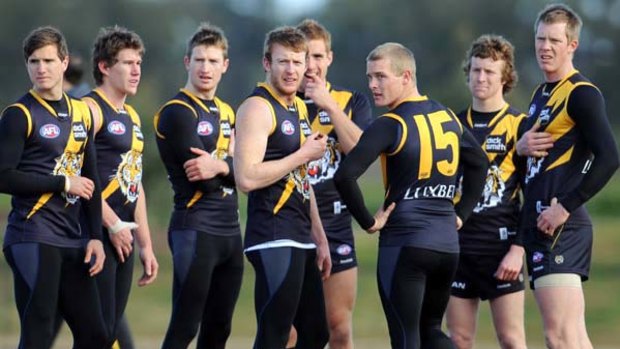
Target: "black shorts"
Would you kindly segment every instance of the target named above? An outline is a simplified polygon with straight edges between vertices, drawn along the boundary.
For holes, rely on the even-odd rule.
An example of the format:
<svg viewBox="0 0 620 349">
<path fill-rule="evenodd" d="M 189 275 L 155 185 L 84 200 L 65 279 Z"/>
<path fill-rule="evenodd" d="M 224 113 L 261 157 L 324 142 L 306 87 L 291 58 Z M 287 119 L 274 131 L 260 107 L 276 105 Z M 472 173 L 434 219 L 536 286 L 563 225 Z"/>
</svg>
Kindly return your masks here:
<svg viewBox="0 0 620 349">
<path fill-rule="evenodd" d="M 592 226 L 586 225 L 580 226 L 565 226 L 557 231 L 554 237 L 549 237 L 540 232 L 535 228 L 526 231 L 524 238 L 528 269 L 528 273 L 530 276 L 530 287 L 534 289 L 533 282 L 539 277 L 550 274 L 567 273 L 576 274 L 581 276 L 582 281 L 588 280 L 591 261 L 593 234 Z"/>
<path fill-rule="evenodd" d="M 331 272 L 333 274 L 357 267 L 357 261 L 355 247 L 353 244 L 338 241 L 328 240 L 329 246 L 332 263 L 332 267 Z"/>
<path fill-rule="evenodd" d="M 498 280 L 494 275 L 498 267 L 505 255 L 485 255 L 461 254 L 459 258 L 459 263 L 456 274 L 451 286 L 451 295 L 460 298 L 480 298 L 481 300 L 494 299 L 504 295 L 524 290 L 524 276 L 522 268 L 517 280 L 511 281 Z"/>
</svg>

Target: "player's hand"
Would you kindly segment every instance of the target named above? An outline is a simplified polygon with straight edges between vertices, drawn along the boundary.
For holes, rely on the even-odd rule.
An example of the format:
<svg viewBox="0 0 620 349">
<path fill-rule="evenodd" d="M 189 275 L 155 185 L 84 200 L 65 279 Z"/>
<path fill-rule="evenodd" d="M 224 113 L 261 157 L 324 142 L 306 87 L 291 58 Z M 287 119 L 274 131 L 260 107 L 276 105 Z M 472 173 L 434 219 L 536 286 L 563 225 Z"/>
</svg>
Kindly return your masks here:
<svg viewBox="0 0 620 349">
<path fill-rule="evenodd" d="M 326 149 L 327 143 L 327 137 L 318 132 L 316 132 L 306 138 L 306 139 L 299 150 L 306 161 L 303 162 L 307 162 L 319 159 L 324 155 Z"/>
<path fill-rule="evenodd" d="M 140 257 L 143 267 L 143 273 L 141 277 L 138 281 L 138 286 L 142 287 L 150 284 L 156 279 L 158 272 L 159 265 L 153 252 L 152 248 L 145 248 L 140 250 Z"/>
<path fill-rule="evenodd" d="M 113 246 L 121 263 L 124 263 L 126 258 L 130 255 L 133 249 L 133 237 L 132 230 L 138 228 L 137 224 L 133 222 L 125 222 L 120 220 L 114 224 L 114 231 L 115 232 L 111 231 L 112 227 L 108 228 L 108 235 Z"/>
<path fill-rule="evenodd" d="M 328 245 L 326 239 L 325 242 L 317 245 L 316 253 L 317 253 L 316 261 L 319 271 L 321 272 L 322 280 L 328 279 L 331 273 L 332 264 L 331 257 Z"/>
<path fill-rule="evenodd" d="M 93 181 L 88 178 L 80 176 L 68 176 L 70 184 L 69 189 L 67 193 L 69 194 L 78 196 L 89 201 L 92 196 L 95 187 Z"/>
<path fill-rule="evenodd" d="M 524 249 L 522 246 L 512 245 L 507 253 L 502 260 L 496 271 L 494 275 L 496 279 L 506 281 L 510 281 L 517 280 L 521 271 L 523 263 Z"/>
<path fill-rule="evenodd" d="M 564 208 L 562 204 L 558 202 L 557 198 L 554 197 L 551 201 L 550 206 L 546 209 L 540 213 L 537 219 L 537 228 L 543 233 L 551 237 L 553 236 L 557 228 L 564 224 L 568 220 L 570 213 Z"/>
<path fill-rule="evenodd" d="M 90 264 L 89 273 L 91 277 L 95 276 L 103 270 L 105 258 L 106 258 L 102 243 L 100 240 L 90 239 L 86 247 L 84 262 L 86 264 Z"/>
<path fill-rule="evenodd" d="M 218 162 L 219 160 L 212 158 L 210 153 L 198 148 L 191 147 L 190 151 L 199 156 L 185 162 L 183 166 L 187 177 L 190 182 L 194 182 L 203 180 L 207 180 L 215 177 L 221 172 L 221 168 Z"/>
<path fill-rule="evenodd" d="M 538 131 L 540 124 L 537 120 L 530 130 L 526 131 L 518 141 L 516 148 L 517 154 L 522 156 L 543 157 L 548 155 L 547 150 L 553 147 L 554 140 L 549 132 Z"/>
<path fill-rule="evenodd" d="M 463 223 L 462 219 L 458 216 L 456 216 L 456 226 L 457 230 L 460 230 L 462 228 L 463 224 Z"/>
<path fill-rule="evenodd" d="M 305 73 L 306 84 L 304 90 L 305 97 L 311 99 L 319 108 L 326 109 L 332 104 L 336 102 L 334 100 L 331 96 L 329 91 L 327 87 L 326 81 L 322 79 L 315 73 Z"/>
<path fill-rule="evenodd" d="M 378 210 L 374 216 L 375 222 L 373 226 L 367 229 L 368 234 L 372 234 L 382 229 L 385 225 L 390 215 L 394 209 L 397 204 L 393 202 L 384 210 L 382 205 Z"/>
<path fill-rule="evenodd" d="M 228 148 L 227 152 L 228 156 L 232 157 L 234 155 L 235 141 L 235 133 L 234 129 L 232 129 L 230 135 L 230 139 Z"/>
</svg>

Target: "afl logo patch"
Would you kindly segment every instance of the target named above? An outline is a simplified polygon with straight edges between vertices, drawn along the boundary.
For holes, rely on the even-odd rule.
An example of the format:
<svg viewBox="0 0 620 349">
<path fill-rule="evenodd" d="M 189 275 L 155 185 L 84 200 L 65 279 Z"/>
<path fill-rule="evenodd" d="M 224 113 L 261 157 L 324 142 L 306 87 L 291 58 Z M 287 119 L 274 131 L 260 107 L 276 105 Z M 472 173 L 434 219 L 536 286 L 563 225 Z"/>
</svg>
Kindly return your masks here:
<svg viewBox="0 0 620 349">
<path fill-rule="evenodd" d="M 541 252 L 534 252 L 532 259 L 533 263 L 540 263 L 543 259 L 544 256 L 543 255 Z"/>
<path fill-rule="evenodd" d="M 338 246 L 336 250 L 339 255 L 343 255 L 344 256 L 349 255 L 352 251 L 352 247 L 346 244 L 341 244 L 343 245 Z"/>
<path fill-rule="evenodd" d="M 531 104 L 528 112 L 528 117 L 531 117 L 536 111 L 536 106 L 535 104 Z"/>
<path fill-rule="evenodd" d="M 57 138 L 60 134 L 60 129 L 57 125 L 51 124 L 45 124 L 40 128 L 39 132 L 41 136 L 45 138 L 52 139 Z"/>
<path fill-rule="evenodd" d="M 281 128 L 281 132 L 286 135 L 293 135 L 295 132 L 295 126 L 288 120 L 286 120 L 282 123 Z"/>
<path fill-rule="evenodd" d="M 204 136 L 208 136 L 212 134 L 213 132 L 213 126 L 210 122 L 206 121 L 203 121 L 199 123 L 197 127 L 197 131 L 198 135 Z"/>
<path fill-rule="evenodd" d="M 107 127 L 108 132 L 115 135 L 121 135 L 125 134 L 126 130 L 126 128 L 124 124 L 120 122 L 115 120 L 115 121 L 110 122 Z"/>
</svg>

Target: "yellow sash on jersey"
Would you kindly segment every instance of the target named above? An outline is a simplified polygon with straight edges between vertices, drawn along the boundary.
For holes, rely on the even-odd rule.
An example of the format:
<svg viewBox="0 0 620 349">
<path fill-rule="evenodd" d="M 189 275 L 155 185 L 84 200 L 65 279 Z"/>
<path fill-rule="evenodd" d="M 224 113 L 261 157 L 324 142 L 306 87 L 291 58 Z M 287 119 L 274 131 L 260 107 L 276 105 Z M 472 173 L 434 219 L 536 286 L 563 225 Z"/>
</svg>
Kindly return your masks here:
<svg viewBox="0 0 620 349">
<path fill-rule="evenodd" d="M 345 111 L 345 109 L 353 96 L 353 94 L 349 91 L 339 91 L 331 90 L 331 87 L 328 82 L 328 89 L 330 89 L 330 93 L 331 97 L 335 100 L 341 110 Z M 334 127 L 332 123 L 325 125 L 320 123 L 320 116 L 316 115 L 312 123 L 312 130 L 315 132 L 320 132 L 325 135 L 328 135 L 332 131 Z M 352 108 L 349 108 L 347 115 L 350 120 L 352 117 Z M 317 108 L 317 113 L 320 113 L 320 109 Z"/>
<path fill-rule="evenodd" d="M 218 159 L 224 160 L 228 155 L 228 151 L 230 144 L 230 136 L 226 137 L 222 131 L 221 125 L 227 123 L 231 128 L 235 121 L 235 117 L 234 112 L 230 106 L 215 96 L 214 101 L 219 111 L 219 116 L 220 130 L 216 144 L 216 149 L 211 153 Z M 198 118 L 198 114 L 194 107 L 184 101 L 178 99 L 174 99 L 167 102 L 156 115 L 154 120 L 156 133 L 159 138 L 165 139 L 165 136 L 158 131 L 157 126 L 158 125 L 161 111 L 166 106 L 174 104 L 180 104 L 190 109 L 196 118 Z M 196 96 L 190 91 L 184 88 L 183 87 L 180 91 L 193 101 L 197 105 L 207 113 L 212 113 L 212 111 L 205 105 L 201 99 Z M 186 206 L 188 208 L 192 207 L 204 194 L 201 190 L 197 190 Z"/>
<path fill-rule="evenodd" d="M 140 127 L 141 123 L 140 118 L 134 108 L 129 105 L 125 104 L 124 106 L 125 110 L 131 118 L 133 125 L 131 130 L 132 134 L 131 153 L 135 156 L 142 156 L 144 145 L 144 139 L 143 135 L 141 140 L 138 136 L 141 132 Z M 102 192 L 102 198 L 106 199 L 119 189 L 121 184 L 119 181 L 119 176 L 117 175 L 110 181 L 106 187 Z M 118 172 L 122 171 L 122 166 L 127 164 L 122 160 L 117 171 Z M 103 120 L 103 115 L 101 115 L 101 119 Z M 139 170 L 142 171 L 141 167 Z M 137 127 L 139 129 L 134 129 Z"/>
<path fill-rule="evenodd" d="M 300 186 L 299 190 L 303 190 L 304 181 L 307 181 L 307 164 L 302 164 L 296 169 L 289 173 L 286 185 L 276 205 L 273 210 L 273 214 L 276 215 L 288 200 L 297 186 Z M 300 148 L 307 139 L 300 124 L 304 121 L 309 128 L 310 124 L 308 120 L 308 112 L 305 103 L 300 98 L 296 97 L 294 102 L 299 118 Z"/>
<path fill-rule="evenodd" d="M 83 122 L 86 128 L 87 133 L 92 126 L 91 121 L 90 112 L 87 105 L 82 101 L 71 99 L 65 94 L 63 94 L 68 106 L 68 112 L 72 119 L 71 127 L 69 131 L 69 135 L 63 153 L 63 157 L 67 155 L 74 156 L 78 159 L 78 168 L 74 171 L 81 170 L 83 164 L 83 153 L 88 139 L 81 141 L 75 139 L 74 134 L 73 127 L 76 123 Z M 51 192 L 42 195 L 26 217 L 28 219 L 33 216 L 36 212 L 48 202 L 55 193 Z M 43 107 L 51 114 L 56 117 L 58 116 L 55 110 L 39 95 L 33 90 L 28 91 L 37 101 Z M 59 173 L 54 173 L 54 175 L 64 175 L 68 176 L 77 175 L 77 173 L 63 173 L 67 170 L 72 170 L 69 168 L 62 168 Z M 26 115 L 28 119 L 32 119 L 29 110 Z M 28 109 L 24 106 L 21 110 Z M 82 155 L 81 158 L 77 155 Z M 56 169 L 54 172 L 58 172 Z"/>
</svg>

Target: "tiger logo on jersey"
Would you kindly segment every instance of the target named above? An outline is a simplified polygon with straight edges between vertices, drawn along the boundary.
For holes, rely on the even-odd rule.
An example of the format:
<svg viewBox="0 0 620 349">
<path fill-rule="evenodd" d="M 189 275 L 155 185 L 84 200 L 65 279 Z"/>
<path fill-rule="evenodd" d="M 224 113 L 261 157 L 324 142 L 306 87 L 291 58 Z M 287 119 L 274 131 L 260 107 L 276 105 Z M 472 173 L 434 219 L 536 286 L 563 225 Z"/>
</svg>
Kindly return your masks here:
<svg viewBox="0 0 620 349">
<path fill-rule="evenodd" d="M 342 159 L 342 155 L 337 147 L 336 140 L 330 137 L 327 142 L 327 146 L 324 154 L 322 158 L 311 162 L 308 165 L 308 173 L 311 184 L 316 184 L 333 178 L 334 175 L 337 170 Z"/>
<path fill-rule="evenodd" d="M 224 161 L 229 156 L 227 150 L 221 148 L 217 148 L 211 153 L 211 157 L 214 159 L 219 160 L 223 160 Z M 221 186 L 222 191 L 224 196 L 228 195 L 232 195 L 234 192 L 234 188 L 223 186 Z"/>
<path fill-rule="evenodd" d="M 122 160 L 118 167 L 115 178 L 118 182 L 122 194 L 126 197 L 128 201 L 132 203 L 137 200 L 139 193 L 139 186 L 142 176 L 142 156 L 141 152 L 131 150 L 121 155 Z"/>
<path fill-rule="evenodd" d="M 308 176 L 307 169 L 305 165 L 299 167 L 293 171 L 288 175 L 288 180 L 293 182 L 297 191 L 302 195 L 305 200 L 310 200 L 310 184 Z"/>
<path fill-rule="evenodd" d="M 70 152 L 65 152 L 58 158 L 56 158 L 56 164 L 52 174 L 57 175 L 70 177 L 73 176 L 80 176 L 83 162 L 83 154 L 78 154 Z M 73 205 L 79 200 L 79 196 L 63 192 L 62 196 L 64 197 L 67 203 Z"/>
<path fill-rule="evenodd" d="M 486 209 L 498 206 L 501 202 L 506 186 L 504 182 L 501 177 L 502 171 L 496 164 L 492 164 L 488 171 L 483 192 L 483 196 L 474 209 L 473 212 L 478 213 Z"/>
<path fill-rule="evenodd" d="M 545 157 L 536 158 L 534 157 L 528 157 L 527 162 L 527 172 L 525 178 L 525 182 L 526 184 L 530 182 L 533 178 L 539 174 L 541 170 L 542 164 L 544 161 Z"/>
</svg>

